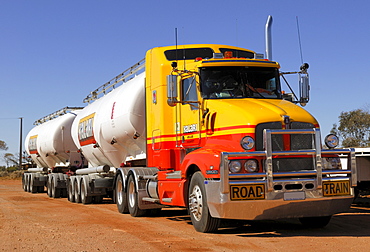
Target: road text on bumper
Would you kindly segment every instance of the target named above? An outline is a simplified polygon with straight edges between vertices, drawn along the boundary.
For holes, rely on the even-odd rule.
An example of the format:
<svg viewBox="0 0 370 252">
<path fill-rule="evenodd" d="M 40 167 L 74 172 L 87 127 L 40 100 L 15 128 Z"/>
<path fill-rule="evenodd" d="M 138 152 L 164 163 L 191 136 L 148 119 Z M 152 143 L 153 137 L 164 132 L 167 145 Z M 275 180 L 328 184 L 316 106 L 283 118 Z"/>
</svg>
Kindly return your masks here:
<svg viewBox="0 0 370 252">
<path fill-rule="evenodd" d="M 230 188 L 230 196 L 231 200 L 252 200 L 265 199 L 265 185 L 263 184 L 254 184 L 252 185 L 231 185 Z"/>
</svg>

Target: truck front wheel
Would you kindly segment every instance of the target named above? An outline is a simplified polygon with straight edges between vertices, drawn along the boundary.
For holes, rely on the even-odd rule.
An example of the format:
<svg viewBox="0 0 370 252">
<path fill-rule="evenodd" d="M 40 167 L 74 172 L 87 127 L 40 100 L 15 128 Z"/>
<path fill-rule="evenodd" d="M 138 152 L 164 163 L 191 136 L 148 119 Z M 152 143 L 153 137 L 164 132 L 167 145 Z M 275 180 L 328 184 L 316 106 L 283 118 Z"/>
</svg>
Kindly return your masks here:
<svg viewBox="0 0 370 252">
<path fill-rule="evenodd" d="M 192 223 L 196 231 L 205 233 L 217 231 L 220 223 L 220 219 L 214 218 L 211 216 L 208 208 L 207 201 L 206 192 L 205 194 L 204 178 L 201 172 L 197 172 L 192 176 L 189 188 L 189 202 L 188 207 Z"/>
</svg>

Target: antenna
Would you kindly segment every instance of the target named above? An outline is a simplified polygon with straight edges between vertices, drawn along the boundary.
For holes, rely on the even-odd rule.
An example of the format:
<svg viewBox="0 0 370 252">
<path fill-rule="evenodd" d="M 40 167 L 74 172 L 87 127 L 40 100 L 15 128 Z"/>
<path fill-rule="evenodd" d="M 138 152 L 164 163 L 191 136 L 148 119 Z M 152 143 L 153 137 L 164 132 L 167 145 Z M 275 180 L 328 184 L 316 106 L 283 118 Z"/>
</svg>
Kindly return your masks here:
<svg viewBox="0 0 370 252">
<path fill-rule="evenodd" d="M 296 16 L 297 30 L 298 34 L 299 46 L 300 50 L 301 62 L 303 65 L 303 55 L 302 51 L 301 40 L 299 26 L 298 16 Z"/>
<path fill-rule="evenodd" d="M 177 55 L 178 52 L 178 48 L 177 50 L 178 44 L 178 39 L 177 28 L 175 28 L 175 37 L 176 51 L 176 63 L 178 60 L 178 53 Z"/>
<path fill-rule="evenodd" d="M 238 46 L 238 19 L 236 19 L 236 46 Z"/>
</svg>

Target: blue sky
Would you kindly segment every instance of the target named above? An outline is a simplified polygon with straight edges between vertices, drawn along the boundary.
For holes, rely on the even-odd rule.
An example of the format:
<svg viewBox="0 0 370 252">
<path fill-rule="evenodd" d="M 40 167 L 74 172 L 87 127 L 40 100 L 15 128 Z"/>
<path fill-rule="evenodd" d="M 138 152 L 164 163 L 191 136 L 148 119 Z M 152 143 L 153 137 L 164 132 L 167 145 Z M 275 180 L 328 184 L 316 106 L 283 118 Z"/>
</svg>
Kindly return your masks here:
<svg viewBox="0 0 370 252">
<path fill-rule="evenodd" d="M 296 19 L 298 15 L 304 61 L 310 64 L 311 99 L 306 109 L 320 121 L 323 136 L 327 135 L 341 112 L 369 108 L 369 90 L 367 76 L 370 73 L 368 63 L 370 56 L 369 44 L 370 38 L 369 1 L 315 0 L 308 1 L 214 0 L 210 1 L 200 0 L 177 1 L 161 0 L 124 1 L 110 0 L 67 0 L 63 1 L 41 0 L 0 0 L 0 139 L 8 144 L 10 153 L 17 153 L 19 149 L 19 117 L 23 117 L 23 139 L 33 126 L 34 121 L 66 106 L 83 106 L 82 100 L 91 91 L 143 58 L 148 49 L 158 46 L 171 45 L 175 43 L 174 29 L 178 29 L 178 44 L 201 43 L 211 43 L 233 45 L 251 49 L 258 52 L 264 53 L 264 29 L 268 14 L 273 16 L 273 60 L 280 62 L 282 71 L 297 70 L 301 64 L 297 31 Z M 297 91 L 297 81 L 294 77 L 290 82 Z"/>
</svg>

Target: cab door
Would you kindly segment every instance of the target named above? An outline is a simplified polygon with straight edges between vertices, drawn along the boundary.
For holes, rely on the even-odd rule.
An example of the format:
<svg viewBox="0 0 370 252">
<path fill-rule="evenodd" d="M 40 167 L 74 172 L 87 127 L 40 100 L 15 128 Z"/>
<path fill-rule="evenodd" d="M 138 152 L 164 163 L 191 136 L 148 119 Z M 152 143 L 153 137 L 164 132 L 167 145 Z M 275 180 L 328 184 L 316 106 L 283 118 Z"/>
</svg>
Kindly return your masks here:
<svg viewBox="0 0 370 252">
<path fill-rule="evenodd" d="M 193 76 L 180 78 L 180 82 L 181 102 L 177 103 L 178 109 L 178 113 L 177 124 L 176 128 L 177 134 L 178 146 L 181 146 L 185 148 L 195 148 L 199 146 L 201 141 L 200 134 L 201 125 L 200 124 L 200 115 L 201 111 L 200 107 L 198 86 L 197 83 L 197 79 L 194 74 Z"/>
</svg>

